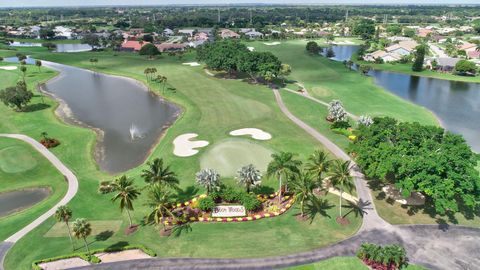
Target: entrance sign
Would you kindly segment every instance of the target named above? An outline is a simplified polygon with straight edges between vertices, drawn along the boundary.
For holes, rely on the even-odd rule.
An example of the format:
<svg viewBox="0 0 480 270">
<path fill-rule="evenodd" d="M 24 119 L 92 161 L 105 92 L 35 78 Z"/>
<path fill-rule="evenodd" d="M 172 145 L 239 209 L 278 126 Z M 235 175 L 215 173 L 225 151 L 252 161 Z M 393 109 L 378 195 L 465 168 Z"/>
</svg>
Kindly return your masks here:
<svg viewBox="0 0 480 270">
<path fill-rule="evenodd" d="M 212 212 L 212 217 L 237 217 L 246 216 L 246 211 L 244 206 L 240 205 L 221 205 L 214 207 L 214 208 Z"/>
</svg>

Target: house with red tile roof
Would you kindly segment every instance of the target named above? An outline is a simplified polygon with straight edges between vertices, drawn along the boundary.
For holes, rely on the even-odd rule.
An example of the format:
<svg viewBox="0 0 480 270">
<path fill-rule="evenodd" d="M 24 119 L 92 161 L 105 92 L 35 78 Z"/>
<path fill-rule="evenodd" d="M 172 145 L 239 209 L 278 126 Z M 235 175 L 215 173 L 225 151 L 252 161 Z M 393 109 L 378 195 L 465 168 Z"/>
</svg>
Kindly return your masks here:
<svg viewBox="0 0 480 270">
<path fill-rule="evenodd" d="M 142 41 L 128 40 L 124 42 L 123 42 L 121 46 L 121 50 L 130 51 L 139 51 L 144 45 L 150 43 L 148 42 Z"/>
</svg>

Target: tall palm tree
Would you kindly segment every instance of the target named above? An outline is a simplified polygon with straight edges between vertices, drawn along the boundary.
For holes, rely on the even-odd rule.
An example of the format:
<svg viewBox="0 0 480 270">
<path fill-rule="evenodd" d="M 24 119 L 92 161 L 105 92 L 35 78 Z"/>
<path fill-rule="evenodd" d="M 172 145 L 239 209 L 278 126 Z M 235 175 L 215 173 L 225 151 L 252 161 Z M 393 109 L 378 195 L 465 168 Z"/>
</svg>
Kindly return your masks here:
<svg viewBox="0 0 480 270">
<path fill-rule="evenodd" d="M 35 63 L 36 66 L 38 67 L 39 71 L 40 72 L 42 64 L 42 61 L 40 60 L 36 60 Z"/>
<path fill-rule="evenodd" d="M 330 172 L 330 179 L 333 186 L 338 189 L 340 193 L 339 208 L 339 217 L 342 217 L 342 201 L 343 197 L 342 196 L 345 189 L 351 191 L 354 187 L 353 178 L 350 174 L 350 161 L 335 160 L 332 164 Z"/>
<path fill-rule="evenodd" d="M 134 210 L 133 206 L 133 202 L 140 194 L 139 190 L 133 185 L 133 180 L 128 179 L 125 175 L 113 181 L 112 186 L 114 191 L 118 193 L 111 199 L 113 203 L 114 202 L 120 199 L 120 209 L 123 213 L 124 208 L 126 210 L 128 215 L 130 227 L 132 227 L 132 218 L 129 212 Z"/>
<path fill-rule="evenodd" d="M 83 218 L 78 218 L 80 219 L 76 219 L 73 223 L 73 230 L 74 236 L 78 239 L 83 238 L 86 249 L 88 253 L 90 253 L 86 239 L 91 233 L 92 229 L 91 228 L 91 224 L 88 222 Z"/>
<path fill-rule="evenodd" d="M 308 172 L 303 171 L 298 174 L 292 176 L 291 187 L 292 192 L 294 193 L 297 200 L 299 200 L 300 204 L 301 216 L 305 216 L 305 202 L 309 196 L 313 196 L 313 190 L 318 186 L 312 174 Z"/>
<path fill-rule="evenodd" d="M 219 187 L 220 185 L 220 176 L 215 170 L 211 169 L 203 169 L 196 174 L 196 180 L 198 184 L 202 186 L 207 190 L 207 194 L 208 194 L 214 189 Z"/>
<path fill-rule="evenodd" d="M 252 164 L 248 164 L 250 165 L 244 166 L 237 172 L 238 174 L 237 179 L 238 183 L 244 186 L 245 186 L 247 193 L 250 193 L 250 188 L 253 186 L 258 185 L 261 181 L 262 175 L 259 170 L 255 168 L 256 167 Z"/>
<path fill-rule="evenodd" d="M 146 217 L 146 223 L 152 223 L 157 225 L 162 224 L 164 227 L 164 231 L 166 228 L 165 223 L 163 222 L 166 217 L 174 218 L 174 216 L 170 209 L 171 209 L 173 200 L 172 201 L 172 196 L 169 190 L 164 188 L 160 184 L 156 183 L 151 185 L 149 189 L 147 202 L 146 205 L 153 209 Z"/>
<path fill-rule="evenodd" d="M 25 78 L 27 69 L 26 66 L 22 65 L 20 68 L 20 70 L 22 73 L 23 79 L 24 84 L 25 82 Z"/>
<path fill-rule="evenodd" d="M 180 183 L 174 172 L 170 170 L 170 166 L 165 166 L 163 159 L 159 158 L 155 158 L 152 162 L 147 162 L 148 168 L 143 170 L 141 176 L 147 183 L 152 184 L 157 183 L 171 187 L 175 187 Z"/>
<path fill-rule="evenodd" d="M 328 155 L 325 151 L 319 150 L 317 150 L 309 157 L 308 162 L 306 165 L 306 170 L 313 174 L 320 187 L 322 187 L 324 174 L 328 172 L 329 167 L 331 163 L 331 160 L 329 160 Z"/>
<path fill-rule="evenodd" d="M 281 152 L 278 154 L 272 154 L 272 161 L 268 164 L 267 173 L 268 176 L 275 176 L 279 181 L 279 197 L 278 201 L 281 205 L 282 189 L 282 181 L 283 179 L 287 180 L 291 175 L 299 173 L 299 168 L 301 165 L 301 161 L 294 159 L 294 154 L 287 152 Z"/>
<path fill-rule="evenodd" d="M 151 72 L 151 68 L 145 68 L 144 71 L 144 73 L 147 79 L 147 82 L 149 80 L 149 76 Z"/>
<path fill-rule="evenodd" d="M 75 249 L 72 237 L 72 234 L 69 226 L 69 222 L 72 216 L 72 211 L 68 206 L 64 205 L 60 206 L 59 206 L 55 212 L 55 219 L 59 222 L 65 222 L 68 232 L 70 240 L 72 246 L 72 250 L 74 250 Z M 47 133 L 45 132 L 44 132 L 45 134 Z"/>
</svg>

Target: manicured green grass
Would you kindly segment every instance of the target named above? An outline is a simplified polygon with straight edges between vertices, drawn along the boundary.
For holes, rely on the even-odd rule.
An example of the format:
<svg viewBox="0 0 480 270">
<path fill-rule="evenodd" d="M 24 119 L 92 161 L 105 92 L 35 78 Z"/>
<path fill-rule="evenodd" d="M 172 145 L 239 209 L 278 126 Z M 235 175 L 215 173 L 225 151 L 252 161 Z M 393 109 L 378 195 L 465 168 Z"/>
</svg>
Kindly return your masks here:
<svg viewBox="0 0 480 270">
<path fill-rule="evenodd" d="M 252 164 L 263 173 L 265 173 L 269 162 L 271 161 L 271 157 L 272 151 L 261 144 L 264 142 L 258 142 L 254 143 L 243 139 L 229 139 L 218 143 L 212 147 L 209 151 L 202 155 L 200 162 L 202 168 L 209 168 L 214 169 L 219 172 L 220 175 L 232 177 L 236 176 L 238 169 L 245 165 Z"/>
<path fill-rule="evenodd" d="M 67 186 L 62 175 L 53 167 L 50 162 L 28 144 L 22 141 L 14 139 L 1 137 L 0 140 L 0 192 L 7 192 L 22 189 L 37 187 L 49 187 L 52 191 L 51 195 L 46 199 L 31 207 L 23 210 L 0 218 L 0 241 L 5 239 L 18 230 L 25 226 L 56 203 L 65 194 Z"/>
<path fill-rule="evenodd" d="M 306 41 L 302 40 L 285 41 L 276 46 L 266 46 L 262 42 L 248 43 L 259 51 L 271 50 L 276 55 L 284 62 L 292 66 L 292 73 L 289 78 L 303 84 L 307 89 L 311 95 L 321 100 L 328 102 L 334 99 L 340 99 L 347 110 L 355 115 L 390 116 L 403 121 L 417 121 L 424 124 L 438 124 L 432 113 L 426 109 L 404 100 L 375 85 L 372 78 L 366 78 L 355 71 L 350 71 L 341 63 L 319 56 L 313 56 L 307 53 L 305 49 Z M 302 119 L 307 118 L 312 116 L 306 113 L 296 115 Z M 325 115 L 318 115 L 318 121 L 324 121 Z M 289 89 L 298 89 L 298 86 L 290 85 Z M 309 102 L 310 106 L 323 106 L 321 105 Z M 306 110 L 324 110 L 322 109 L 303 109 Z M 288 108 L 293 108 L 287 103 Z"/>
<path fill-rule="evenodd" d="M 192 54 L 188 54 L 181 61 L 175 57 L 164 56 L 154 61 L 134 54 L 109 52 L 68 54 L 52 53 L 40 49 L 25 53 L 44 60 L 49 60 L 97 70 L 102 72 L 135 78 L 147 84 L 143 70 L 147 67 L 157 67 L 158 73 L 167 76 L 170 87 L 175 87 L 177 91 L 166 91 L 165 97 L 183 107 L 184 111 L 181 117 L 165 134 L 149 158 L 163 157 L 180 178 L 180 187 L 185 190 L 179 197 L 179 201 L 189 199 L 203 190 L 195 185 L 194 175 L 200 168 L 200 157 L 218 142 L 230 138 L 229 131 L 247 127 L 260 127 L 273 135 L 271 140 L 262 142 L 266 147 L 275 151 L 291 151 L 299 154 L 298 158 L 304 160 L 316 149 L 323 149 L 322 145 L 288 120 L 277 107 L 271 90 L 263 86 L 253 86 L 239 80 L 226 80 L 208 76 L 201 67 L 183 66 L 183 62 L 194 61 Z M 159 236 L 158 229 L 150 226 L 142 227 L 134 234 L 125 237 L 123 230 L 128 224 L 126 212 L 122 215 L 117 205 L 110 201 L 112 195 L 100 195 L 97 191 L 99 182 L 117 177 L 99 171 L 91 156 L 96 137 L 93 131 L 64 124 L 57 119 L 53 113 L 55 102 L 47 99 L 50 108 L 22 114 L 0 105 L 0 131 L 23 133 L 39 139 L 41 131 L 45 131 L 63 143 L 52 151 L 79 177 L 80 191 L 70 204 L 74 214 L 73 219 L 83 217 L 92 220 L 113 220 L 123 216 L 122 229 L 103 242 L 89 236 L 92 248 L 96 248 L 125 243 L 146 245 L 165 257 L 205 257 L 214 255 L 219 257 L 267 256 L 308 250 L 341 240 L 353 234 L 359 227 L 361 219 L 352 216 L 350 225 L 344 227 L 335 223 L 337 198 L 331 194 L 327 197 L 333 207 L 327 211 L 331 217 L 319 217 L 311 224 L 298 222 L 293 216 L 298 213 L 298 209 L 293 209 L 283 216 L 259 221 L 233 224 L 192 224 L 192 232 L 166 238 Z M 44 238 L 44 234 L 55 224 L 54 220 L 50 219 L 18 242 L 9 253 L 5 261 L 7 269 L 28 269 L 32 260 L 68 253 L 69 242 L 68 237 Z M 186 132 L 195 132 L 211 144 L 192 157 L 182 158 L 174 156 L 172 142 L 175 137 Z M 134 221 L 138 224 L 149 210 L 144 205 L 146 197 L 143 193 L 135 203 Z M 143 165 L 126 173 L 134 178 L 138 186 L 145 186 L 139 176 Z M 265 178 L 264 184 L 272 188 L 277 186 L 276 180 Z M 91 66 L 88 59 L 94 57 L 100 60 L 95 68 Z M 151 84 L 152 91 L 162 94 L 158 85 Z M 15 51 L 2 51 L 3 56 L 15 54 Z M 32 76 L 42 75 L 29 70 Z M 37 96 L 33 103 L 38 102 Z"/>
<path fill-rule="evenodd" d="M 90 222 L 92 230 L 91 235 L 95 237 L 95 238 L 102 237 L 102 235 L 109 235 L 118 232 L 122 224 L 122 220 L 92 220 L 88 222 Z M 44 236 L 49 238 L 54 237 L 68 237 L 68 232 L 65 222 L 55 223 L 51 228 Z"/>
<path fill-rule="evenodd" d="M 362 263 L 362 261 L 355 257 L 336 257 L 329 259 L 311 264 L 287 268 L 285 269 L 292 270 L 338 270 L 342 269 L 355 270 L 368 270 L 368 267 Z M 423 267 L 415 265 L 409 265 L 405 268 L 401 268 L 404 270 L 423 270 L 428 269 Z"/>
<path fill-rule="evenodd" d="M 379 64 L 375 64 L 370 62 L 362 61 L 355 61 L 358 63 L 369 65 L 374 69 L 383 70 L 391 72 L 410 74 L 412 75 L 439 79 L 456 81 L 471 82 L 480 83 L 480 76 L 473 76 L 475 77 L 467 76 L 463 76 L 457 75 L 450 73 L 446 73 L 438 72 L 430 70 L 424 70 L 420 72 L 416 72 L 411 70 L 411 64 L 397 64 L 399 63 L 393 64 L 389 63 Z"/>
</svg>

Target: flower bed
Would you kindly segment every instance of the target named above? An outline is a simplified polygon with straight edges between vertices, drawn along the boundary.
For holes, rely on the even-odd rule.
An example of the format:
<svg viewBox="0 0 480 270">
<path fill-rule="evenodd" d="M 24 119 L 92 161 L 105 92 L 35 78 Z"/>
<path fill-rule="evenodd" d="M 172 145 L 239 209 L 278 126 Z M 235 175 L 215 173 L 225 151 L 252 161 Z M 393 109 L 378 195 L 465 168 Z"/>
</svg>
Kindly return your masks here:
<svg viewBox="0 0 480 270">
<path fill-rule="evenodd" d="M 286 212 L 290 208 L 291 208 L 295 201 L 295 197 L 291 195 L 286 195 L 282 197 L 282 202 L 279 208 L 272 204 L 277 202 L 278 194 L 276 191 L 275 193 L 268 195 L 257 195 L 257 199 L 262 203 L 263 209 L 256 211 L 247 213 L 247 216 L 243 217 L 211 217 L 209 212 L 203 211 L 196 211 L 192 210 L 192 206 L 196 210 L 197 205 L 200 200 L 208 197 L 205 193 L 186 202 L 178 203 L 172 208 L 172 212 L 180 212 L 178 211 L 189 213 L 188 217 L 185 221 L 179 220 L 174 221 L 170 218 L 167 218 L 162 222 L 167 225 L 181 224 L 187 222 L 241 222 L 257 220 L 265 218 L 269 218 L 278 216 Z M 265 208 L 269 204 L 274 207 Z"/>
<path fill-rule="evenodd" d="M 41 140 L 40 139 L 40 143 L 47 148 L 53 148 L 61 144 L 60 143 L 57 139 L 50 138 L 46 138 L 45 140 L 45 138 Z"/>
</svg>

